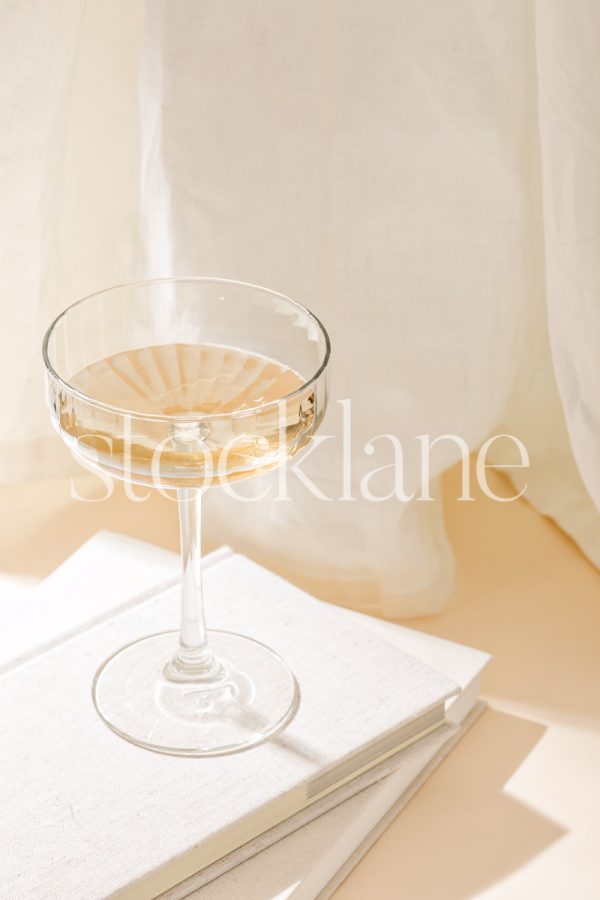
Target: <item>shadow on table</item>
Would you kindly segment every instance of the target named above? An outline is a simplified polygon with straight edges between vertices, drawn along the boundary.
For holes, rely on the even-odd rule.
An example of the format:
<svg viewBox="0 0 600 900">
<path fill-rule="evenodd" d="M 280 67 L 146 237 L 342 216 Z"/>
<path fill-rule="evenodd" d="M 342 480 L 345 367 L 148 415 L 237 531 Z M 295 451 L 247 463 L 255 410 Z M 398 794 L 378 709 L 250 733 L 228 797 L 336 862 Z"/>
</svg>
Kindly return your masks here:
<svg viewBox="0 0 600 900">
<path fill-rule="evenodd" d="M 504 786 L 542 737 L 545 727 L 534 722 L 488 709 L 386 832 L 335 895 L 335 900 L 353 900 L 375 896 L 380 900 L 397 900 L 404 897 L 414 900 L 464 900 L 510 875 L 562 836 L 565 829 L 505 793 Z"/>
</svg>

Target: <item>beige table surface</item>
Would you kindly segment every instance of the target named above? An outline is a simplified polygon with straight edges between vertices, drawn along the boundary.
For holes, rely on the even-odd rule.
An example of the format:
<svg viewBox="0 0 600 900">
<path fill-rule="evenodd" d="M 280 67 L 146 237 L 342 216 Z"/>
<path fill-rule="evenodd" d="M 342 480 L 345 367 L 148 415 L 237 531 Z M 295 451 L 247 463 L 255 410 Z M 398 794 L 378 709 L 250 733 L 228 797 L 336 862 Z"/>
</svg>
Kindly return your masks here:
<svg viewBox="0 0 600 900">
<path fill-rule="evenodd" d="M 600 899 L 600 576 L 566 537 L 523 502 L 497 504 L 479 496 L 474 503 L 455 503 L 458 485 L 455 472 L 446 479 L 448 529 L 457 553 L 457 583 L 452 601 L 443 615 L 412 621 L 413 627 L 485 649 L 496 657 L 485 676 L 484 691 L 491 707 L 336 892 L 335 900 L 457 900 L 468 897 L 579 900 Z M 119 488 L 109 501 L 91 504 L 72 500 L 66 479 L 0 487 L 0 587 L 38 581 L 101 527 L 177 549 L 176 505 L 156 496 L 141 504 L 126 500 Z M 77 483 L 85 491 L 86 479 Z"/>
</svg>

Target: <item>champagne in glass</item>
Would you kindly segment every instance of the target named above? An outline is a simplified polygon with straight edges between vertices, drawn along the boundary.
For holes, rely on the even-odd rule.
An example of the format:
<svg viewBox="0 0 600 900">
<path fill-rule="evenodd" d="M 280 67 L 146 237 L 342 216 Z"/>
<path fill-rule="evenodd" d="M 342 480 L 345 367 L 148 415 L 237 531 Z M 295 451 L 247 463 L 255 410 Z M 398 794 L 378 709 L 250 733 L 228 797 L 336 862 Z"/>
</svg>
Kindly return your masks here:
<svg viewBox="0 0 600 900">
<path fill-rule="evenodd" d="M 319 320 L 301 305 L 283 295 L 249 284 L 213 278 L 180 278 L 140 282 L 109 289 L 74 303 L 55 320 L 46 335 L 43 348 L 52 421 L 61 436 L 82 461 L 123 480 L 177 490 L 180 517 L 182 568 L 180 631 L 141 637 L 115 653 L 101 665 L 93 684 L 94 703 L 101 717 L 119 736 L 148 749 L 176 755 L 203 756 L 231 753 L 260 743 L 284 727 L 296 711 L 300 696 L 294 676 L 276 652 L 256 640 L 233 633 L 206 630 L 203 616 L 200 541 L 200 497 L 204 487 L 259 474 L 284 463 L 306 446 L 321 423 L 327 404 L 329 339 Z"/>
<path fill-rule="evenodd" d="M 61 414 L 60 426 L 64 437 L 90 462 L 115 470 L 130 468 L 131 478 L 149 484 L 156 475 L 171 486 L 205 486 L 269 470 L 293 455 L 309 441 L 314 428 L 314 412 L 311 392 L 306 393 L 303 404 L 286 402 L 285 398 L 302 390 L 305 380 L 288 366 L 259 354 L 219 345 L 163 344 L 119 353 L 93 363 L 74 376 L 70 383 L 87 397 L 84 402 L 73 401 Z M 145 427 L 139 429 L 135 443 L 122 439 L 118 429 L 104 430 L 87 398 L 146 416 Z M 238 430 L 240 419 L 226 414 L 252 411 L 271 403 L 269 419 L 265 416 L 259 433 Z M 195 431 L 194 424 L 185 424 L 191 417 L 201 419 L 209 415 L 222 417 L 218 440 L 214 433 L 209 445 L 202 440 L 204 428 Z"/>
</svg>

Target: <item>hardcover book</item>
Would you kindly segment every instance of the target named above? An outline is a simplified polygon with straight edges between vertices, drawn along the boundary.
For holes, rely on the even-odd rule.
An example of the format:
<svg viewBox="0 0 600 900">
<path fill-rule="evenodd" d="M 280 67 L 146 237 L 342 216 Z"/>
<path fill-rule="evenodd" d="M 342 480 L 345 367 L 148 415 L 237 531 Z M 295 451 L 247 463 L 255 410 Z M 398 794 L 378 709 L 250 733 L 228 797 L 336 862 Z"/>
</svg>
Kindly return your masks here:
<svg viewBox="0 0 600 900">
<path fill-rule="evenodd" d="M 207 612 L 211 625 L 263 638 L 290 662 L 300 684 L 302 699 L 298 715 L 282 733 L 259 747 L 233 756 L 210 759 L 173 758 L 144 751 L 118 738 L 99 720 L 90 700 L 90 688 L 97 665 L 118 647 L 145 634 L 168 629 L 177 619 L 178 592 L 175 586 L 133 604 L 120 598 L 119 606 L 127 607 L 115 616 L 104 600 L 105 619 L 86 629 L 80 621 L 75 634 L 27 660 L 20 645 L 20 660 L 0 678 L 0 696 L 4 712 L 0 750 L 3 811 L 3 886 L 9 896 L 103 898 L 115 893 L 132 898 L 154 896 L 205 870 L 284 823 L 331 798 L 331 804 L 383 777 L 406 747 L 418 740 L 433 741 L 435 729 L 446 730 L 444 704 L 460 690 L 453 680 L 369 630 L 347 611 L 323 604 L 241 556 L 226 554 L 215 557 L 205 573 Z M 73 608 L 74 598 L 94 593 L 95 572 L 79 567 L 77 579 L 56 576 L 44 603 L 48 609 L 54 595 L 59 609 Z"/>
</svg>

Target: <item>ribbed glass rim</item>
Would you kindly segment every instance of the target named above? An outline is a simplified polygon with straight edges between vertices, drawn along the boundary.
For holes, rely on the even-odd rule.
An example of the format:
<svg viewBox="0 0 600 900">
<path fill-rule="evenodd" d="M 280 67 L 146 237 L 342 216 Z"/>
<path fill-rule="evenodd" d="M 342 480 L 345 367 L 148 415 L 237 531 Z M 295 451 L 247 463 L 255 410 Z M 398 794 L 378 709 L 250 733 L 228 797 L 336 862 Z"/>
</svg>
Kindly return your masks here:
<svg viewBox="0 0 600 900">
<path fill-rule="evenodd" d="M 329 336 L 320 319 L 310 310 L 302 304 L 286 295 L 272 289 L 249 282 L 213 276 L 171 276 L 159 278 L 120 283 L 86 295 L 68 306 L 54 319 L 44 335 L 42 346 L 42 356 L 48 375 L 69 393 L 90 404 L 111 413 L 136 419 L 165 422 L 196 422 L 211 419 L 230 419 L 259 414 L 271 407 L 276 407 L 307 391 L 324 373 L 330 359 L 331 347 Z M 49 358 L 49 342 L 56 327 L 65 316 L 76 307 L 94 298 L 116 290 L 164 284 L 207 283 L 229 285 L 251 288 L 284 300 L 310 318 L 317 326 L 325 340 L 325 352 L 317 371 L 298 388 L 282 397 L 248 409 L 226 413 L 166 415 L 136 412 L 96 400 L 71 384 L 56 371 Z"/>
</svg>

